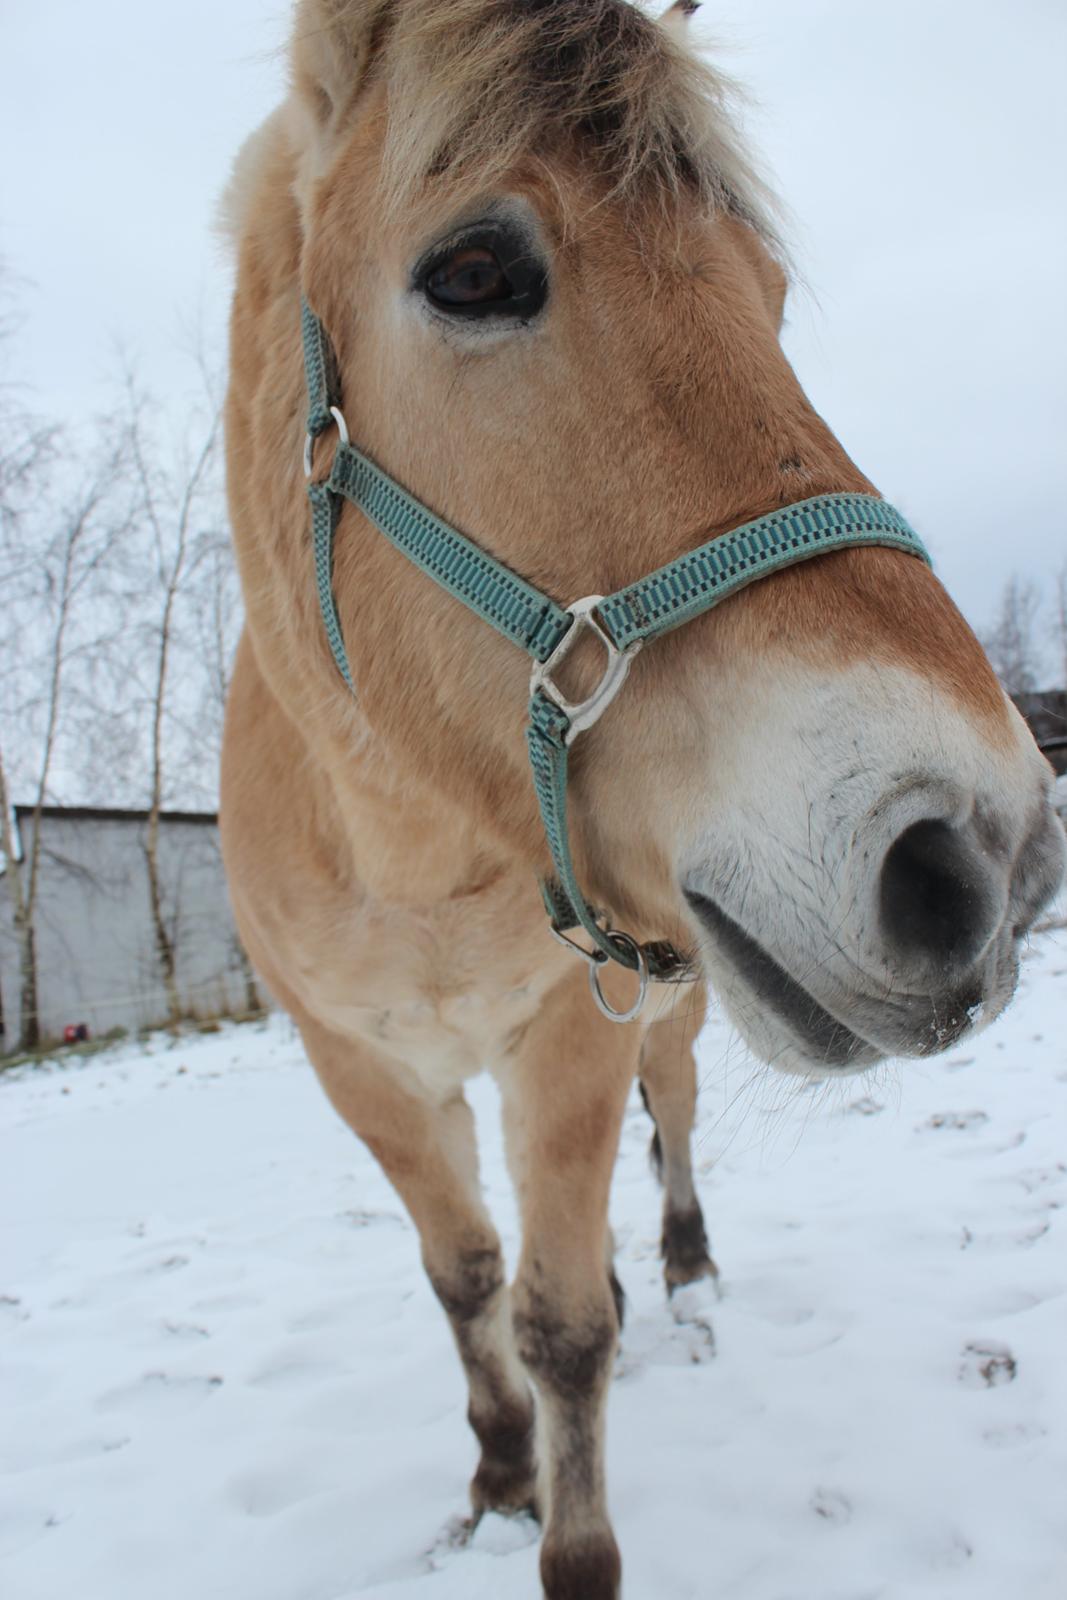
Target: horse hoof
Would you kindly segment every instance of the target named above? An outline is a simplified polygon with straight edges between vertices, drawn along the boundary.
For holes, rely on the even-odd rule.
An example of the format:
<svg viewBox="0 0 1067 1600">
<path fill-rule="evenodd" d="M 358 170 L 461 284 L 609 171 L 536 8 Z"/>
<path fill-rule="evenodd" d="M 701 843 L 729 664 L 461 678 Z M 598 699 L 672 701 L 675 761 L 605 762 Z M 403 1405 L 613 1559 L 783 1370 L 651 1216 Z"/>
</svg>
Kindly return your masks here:
<svg viewBox="0 0 1067 1600">
<path fill-rule="evenodd" d="M 615 1539 L 609 1533 L 596 1539 L 591 1538 L 557 1547 L 543 1546 L 541 1560 L 541 1575 L 545 1600 L 618 1600 L 621 1592 L 621 1561 Z"/>
<path fill-rule="evenodd" d="M 483 1460 L 470 1484 L 470 1495 L 472 1508 L 471 1533 L 485 1513 L 492 1512 L 511 1517 L 529 1516 L 540 1523 L 541 1512 L 535 1471 L 531 1468 L 524 1470 L 510 1470 L 497 1463 L 488 1464 Z"/>
<path fill-rule="evenodd" d="M 680 1287 L 708 1277 L 717 1284 L 719 1269 L 710 1255 L 703 1217 L 698 1205 L 687 1211 L 667 1213 L 664 1218 L 661 1251 L 664 1261 L 664 1275 L 669 1295 Z"/>
<path fill-rule="evenodd" d="M 717 1298 L 722 1298 L 722 1290 L 719 1270 L 712 1257 L 705 1255 L 699 1259 L 686 1261 L 668 1260 L 664 1267 L 664 1278 L 667 1289 L 668 1297 L 672 1297 L 676 1290 L 705 1279 L 710 1280 Z"/>
</svg>

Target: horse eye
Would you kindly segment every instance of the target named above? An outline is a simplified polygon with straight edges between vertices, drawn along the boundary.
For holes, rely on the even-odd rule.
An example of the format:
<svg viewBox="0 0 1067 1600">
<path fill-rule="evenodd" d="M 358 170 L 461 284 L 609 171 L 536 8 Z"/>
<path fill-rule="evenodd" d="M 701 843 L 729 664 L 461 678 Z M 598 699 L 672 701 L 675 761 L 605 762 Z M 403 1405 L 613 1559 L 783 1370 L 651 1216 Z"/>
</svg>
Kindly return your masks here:
<svg viewBox="0 0 1067 1600">
<path fill-rule="evenodd" d="M 411 282 L 412 289 L 434 308 L 454 321 L 482 319 L 526 325 L 542 311 L 548 294 L 548 273 L 543 259 L 528 234 L 489 219 L 441 243 L 415 266 Z"/>
<path fill-rule="evenodd" d="M 456 251 L 432 270 L 425 281 L 425 293 L 432 302 L 443 309 L 462 311 L 466 308 L 503 306 L 514 297 L 512 284 L 494 253 L 489 248 L 467 247 Z"/>
</svg>

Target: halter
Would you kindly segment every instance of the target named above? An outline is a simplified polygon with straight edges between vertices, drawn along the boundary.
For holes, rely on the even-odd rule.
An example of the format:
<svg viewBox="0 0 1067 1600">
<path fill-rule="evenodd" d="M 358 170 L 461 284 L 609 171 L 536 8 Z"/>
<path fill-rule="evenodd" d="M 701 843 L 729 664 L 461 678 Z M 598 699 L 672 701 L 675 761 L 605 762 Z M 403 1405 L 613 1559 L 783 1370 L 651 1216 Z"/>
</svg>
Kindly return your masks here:
<svg viewBox="0 0 1067 1600">
<path fill-rule="evenodd" d="M 665 941 L 642 943 L 610 925 L 587 902 L 577 882 L 571 857 L 566 804 L 568 751 L 575 738 L 598 720 L 622 688 L 633 656 L 647 642 L 700 615 L 743 587 L 784 567 L 845 546 L 889 545 L 930 561 L 920 539 L 896 510 L 871 494 L 831 494 L 800 501 L 719 536 L 611 596 L 589 595 L 562 608 L 427 508 L 351 443 L 335 389 L 336 366 L 327 334 L 305 300 L 302 305 L 302 331 L 309 404 L 304 463 L 312 514 L 313 553 L 320 610 L 333 658 L 347 686 L 355 692 L 332 585 L 334 539 L 343 500 L 355 505 L 397 549 L 453 596 L 533 658 L 526 737 L 536 796 L 556 876 L 540 882 L 552 934 L 588 961 L 591 990 L 602 1013 L 619 1023 L 633 1020 L 641 1011 L 650 981 L 674 983 L 692 975 L 686 960 Z M 600 683 L 585 700 L 570 702 L 554 679 L 560 666 L 585 631 L 594 635 L 607 654 Z M 601 992 L 600 970 L 609 959 L 637 973 L 638 997 L 627 1011 L 612 1010 Z M 314 442 L 335 425 L 340 435 L 328 478 L 312 481 Z M 580 926 L 592 942 L 591 952 L 567 936 Z"/>
</svg>

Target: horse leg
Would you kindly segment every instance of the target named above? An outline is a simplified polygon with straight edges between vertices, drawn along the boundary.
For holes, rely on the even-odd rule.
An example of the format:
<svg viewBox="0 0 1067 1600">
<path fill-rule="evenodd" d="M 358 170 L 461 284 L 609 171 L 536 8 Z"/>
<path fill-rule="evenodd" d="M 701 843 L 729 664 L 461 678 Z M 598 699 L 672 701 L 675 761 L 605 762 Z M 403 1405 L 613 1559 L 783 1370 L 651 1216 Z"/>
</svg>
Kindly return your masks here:
<svg viewBox="0 0 1067 1600">
<path fill-rule="evenodd" d="M 511 1299 L 518 1350 L 537 1388 L 545 1529 L 540 1570 L 546 1600 L 617 1600 L 621 1566 L 605 1503 L 603 1420 L 618 1334 L 618 1320 L 605 1260 L 609 1192 L 625 1104 L 636 1067 L 637 1043 L 600 1017 L 590 1004 L 584 981 L 559 989 L 512 1052 L 506 1073 L 503 1112 L 510 1146 L 523 1152 L 511 1165 L 520 1172 L 519 1195 L 523 1227 L 522 1253 Z"/>
<path fill-rule="evenodd" d="M 704 1219 L 693 1181 L 690 1142 L 696 1107 L 696 1071 L 693 1044 L 703 1022 L 705 1003 L 703 993 L 683 1017 L 665 1019 L 650 1025 L 642 1046 L 639 1070 L 642 1095 L 655 1125 L 651 1156 L 664 1186 L 664 1198 L 661 1247 L 668 1293 L 705 1276 L 718 1278 L 718 1269 L 710 1255 Z"/>
<path fill-rule="evenodd" d="M 419 1233 L 423 1264 L 449 1320 L 469 1384 L 468 1417 L 482 1452 L 470 1487 L 475 1524 L 485 1510 L 537 1512 L 533 1397 L 515 1350 L 500 1242 L 480 1196 L 473 1114 L 460 1092 L 440 1104 L 421 1096 L 406 1070 L 359 1043 L 332 1034 L 304 1014 L 298 1018 L 305 1047 L 336 1110 L 372 1151 L 405 1205 Z"/>
<path fill-rule="evenodd" d="M 526 1135 L 523 1110 L 514 1095 L 514 1082 L 506 1070 L 502 1072 L 497 1069 L 494 1073 L 502 1099 L 506 1160 L 514 1192 L 521 1200 L 527 1180 L 528 1141 Z M 605 1231 L 604 1254 L 605 1268 L 613 1300 L 619 1331 L 624 1327 L 627 1301 L 624 1288 L 618 1276 L 615 1265 L 616 1249 L 614 1232 L 609 1223 Z"/>
</svg>

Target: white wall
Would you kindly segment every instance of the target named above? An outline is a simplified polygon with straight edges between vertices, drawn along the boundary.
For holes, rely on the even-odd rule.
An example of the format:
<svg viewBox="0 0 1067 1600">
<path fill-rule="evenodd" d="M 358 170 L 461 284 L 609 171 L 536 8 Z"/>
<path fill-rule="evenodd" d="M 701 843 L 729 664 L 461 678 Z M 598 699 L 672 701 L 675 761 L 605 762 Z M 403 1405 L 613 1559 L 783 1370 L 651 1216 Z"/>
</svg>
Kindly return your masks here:
<svg viewBox="0 0 1067 1600">
<path fill-rule="evenodd" d="M 132 1030 L 166 1022 L 167 1006 L 156 957 L 143 844 L 144 820 L 73 812 L 62 817 L 44 816 L 41 826 L 42 851 L 36 923 L 41 1030 L 46 1037 L 60 1037 L 67 1023 L 87 1022 L 94 1037 L 118 1026 Z M 247 1009 L 247 976 L 227 899 L 216 824 L 212 821 L 163 820 L 160 830 L 159 855 L 165 915 L 176 934 L 178 986 L 184 1009 L 190 1015 L 208 1016 Z M 13 1048 L 18 1034 L 19 992 L 17 960 L 9 899 L 0 882 L 0 990 L 3 1000 L 6 1048 Z M 32 821 L 22 820 L 23 850 L 32 844 Z"/>
</svg>

